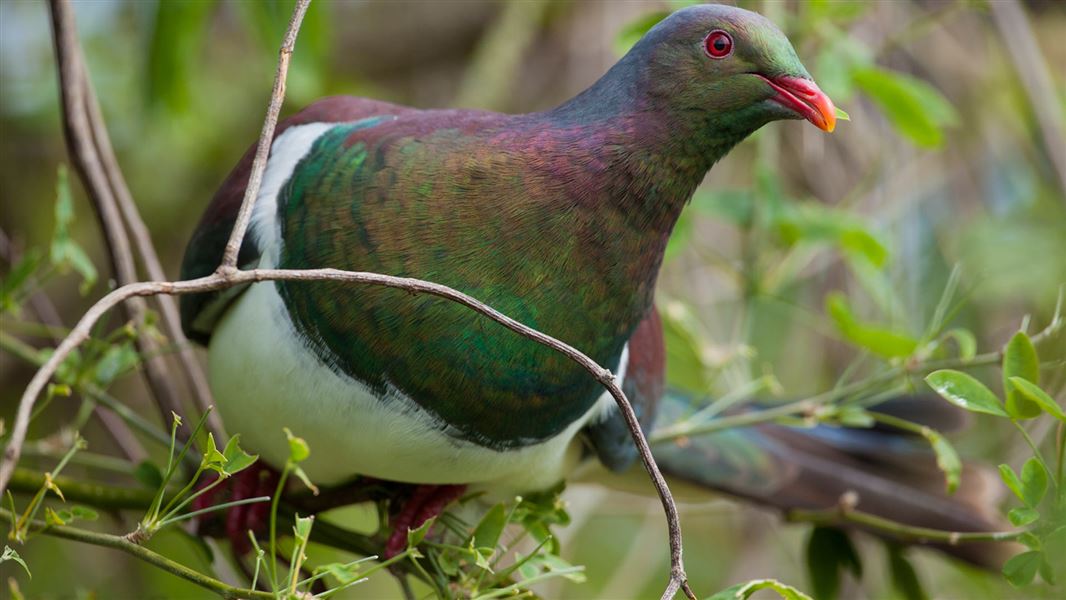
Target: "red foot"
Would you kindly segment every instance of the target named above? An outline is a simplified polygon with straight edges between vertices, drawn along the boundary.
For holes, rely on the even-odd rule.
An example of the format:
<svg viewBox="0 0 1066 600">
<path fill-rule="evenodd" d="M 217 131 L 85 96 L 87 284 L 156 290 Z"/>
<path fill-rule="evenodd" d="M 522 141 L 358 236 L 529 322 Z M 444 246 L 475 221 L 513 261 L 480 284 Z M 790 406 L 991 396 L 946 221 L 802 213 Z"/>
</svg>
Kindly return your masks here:
<svg viewBox="0 0 1066 600">
<path fill-rule="evenodd" d="M 385 547 L 384 558 L 389 559 L 403 552 L 407 546 L 407 534 L 409 529 L 416 529 L 422 525 L 429 519 L 439 515 L 447 505 L 461 497 L 466 488 L 466 485 L 418 485 L 393 520 L 393 531 L 388 540 Z"/>
<path fill-rule="evenodd" d="M 258 537 L 266 533 L 269 521 L 270 502 L 258 502 L 232 507 L 225 511 L 204 515 L 198 523 L 198 531 L 204 535 L 224 535 L 231 543 L 237 554 L 243 554 L 251 550 L 251 544 L 247 534 L 249 529 Z M 278 472 L 269 467 L 254 465 L 230 477 L 230 481 L 226 482 L 197 498 L 193 503 L 192 510 L 199 510 L 227 502 L 262 496 L 273 496 L 279 477 Z M 197 487 L 201 489 L 215 480 L 217 475 L 212 474 Z"/>
</svg>

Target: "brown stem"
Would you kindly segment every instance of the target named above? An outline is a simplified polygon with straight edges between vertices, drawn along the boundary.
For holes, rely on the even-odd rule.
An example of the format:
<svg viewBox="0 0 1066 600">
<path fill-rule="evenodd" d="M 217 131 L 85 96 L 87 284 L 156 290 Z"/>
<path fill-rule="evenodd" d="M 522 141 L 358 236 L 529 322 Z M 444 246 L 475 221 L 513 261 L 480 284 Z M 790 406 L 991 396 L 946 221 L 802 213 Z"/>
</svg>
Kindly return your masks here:
<svg viewBox="0 0 1066 600">
<path fill-rule="evenodd" d="M 130 298 L 168 294 L 175 295 L 219 290 L 250 283 L 269 281 L 336 281 L 381 286 L 432 295 L 455 302 L 489 318 L 516 333 L 561 353 L 587 370 L 614 397 L 632 433 L 645 468 L 649 472 L 666 513 L 671 541 L 672 585 L 683 587 L 684 575 L 680 529 L 676 508 L 667 485 L 656 464 L 631 406 L 612 373 L 572 346 L 518 322 L 470 296 L 447 286 L 416 279 L 397 277 L 373 273 L 345 271 L 334 269 L 283 270 L 263 269 L 242 271 L 220 268 L 218 272 L 195 280 L 172 282 L 145 282 L 126 285 L 109 293 L 93 305 L 34 376 L 22 396 L 12 431 L 12 435 L 0 467 L 0 496 L 5 488 L 24 441 L 30 415 L 37 398 L 64 359 L 88 337 L 92 327 L 108 310 Z"/>
<path fill-rule="evenodd" d="M 91 81 L 86 77 L 82 79 L 85 89 L 85 103 L 92 135 L 110 186 L 148 276 L 151 280 L 163 280 L 167 278 L 147 228 L 136 206 L 115 155 Z M 171 296 L 161 295 L 157 299 L 164 329 L 168 337 L 178 348 L 177 356 L 187 383 L 200 412 L 204 414 L 213 403 L 212 396 L 206 377 L 181 327 L 177 304 Z M 223 429 L 220 417 L 216 412 L 209 412 L 207 427 L 220 440 Z"/>
<path fill-rule="evenodd" d="M 129 241 L 107 173 L 96 145 L 88 107 L 88 76 L 80 49 L 72 9 L 68 0 L 51 0 L 49 4 L 58 68 L 64 131 L 71 160 L 82 182 L 100 223 L 114 276 L 121 286 L 137 281 L 137 273 Z M 155 339 L 147 335 L 139 335 L 136 339 L 138 350 L 145 357 L 144 370 L 148 386 L 165 422 L 171 412 L 184 413 L 165 360 Z M 143 299 L 135 299 L 126 305 L 127 317 L 139 325 L 144 322 L 147 306 Z"/>
<path fill-rule="evenodd" d="M 285 94 L 287 71 L 301 22 L 311 0 L 297 0 L 289 25 L 279 52 L 279 58 L 270 101 L 257 146 L 244 197 L 230 236 L 225 247 L 221 267 L 225 269 L 236 268 L 237 257 L 251 217 L 253 207 L 260 188 L 276 125 Z"/>
</svg>

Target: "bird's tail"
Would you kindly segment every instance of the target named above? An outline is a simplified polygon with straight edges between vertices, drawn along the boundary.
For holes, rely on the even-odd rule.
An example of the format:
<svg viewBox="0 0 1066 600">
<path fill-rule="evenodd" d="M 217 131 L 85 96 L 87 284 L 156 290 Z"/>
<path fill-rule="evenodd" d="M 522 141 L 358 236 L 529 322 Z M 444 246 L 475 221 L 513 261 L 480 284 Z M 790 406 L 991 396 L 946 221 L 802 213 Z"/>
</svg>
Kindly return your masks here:
<svg viewBox="0 0 1066 600">
<path fill-rule="evenodd" d="M 813 428 L 796 428 L 777 425 L 759 425 L 655 444 L 652 450 L 662 470 L 669 476 L 781 510 L 800 509 L 830 509 L 838 506 L 845 494 L 858 503 L 855 509 L 912 526 L 960 532 L 998 530 L 1004 527 L 997 507 L 1003 495 L 988 469 L 965 464 L 958 490 L 947 495 L 945 480 L 926 441 L 901 430 L 879 426 L 867 429 L 846 429 L 821 425 Z M 966 415 L 938 399 L 925 397 L 902 397 L 878 405 L 876 410 L 944 431 L 960 428 Z M 1002 545 L 979 543 L 941 546 L 944 550 L 967 561 L 991 568 L 999 568 L 1011 550 Z M 678 394 L 668 394 L 660 410 L 659 423 L 674 423 L 693 411 L 690 401 Z"/>
</svg>

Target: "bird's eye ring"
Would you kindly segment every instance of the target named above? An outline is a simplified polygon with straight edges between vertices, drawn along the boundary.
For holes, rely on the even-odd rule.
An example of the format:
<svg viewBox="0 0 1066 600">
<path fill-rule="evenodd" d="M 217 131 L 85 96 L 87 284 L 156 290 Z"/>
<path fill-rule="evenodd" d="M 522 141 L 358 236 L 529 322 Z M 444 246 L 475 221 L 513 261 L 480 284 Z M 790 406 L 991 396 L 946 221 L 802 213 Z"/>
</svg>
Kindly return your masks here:
<svg viewBox="0 0 1066 600">
<path fill-rule="evenodd" d="M 719 59 L 729 56 L 733 50 L 733 39 L 727 32 L 720 30 L 713 31 L 705 38 L 704 45 L 705 52 L 712 58 Z"/>
</svg>

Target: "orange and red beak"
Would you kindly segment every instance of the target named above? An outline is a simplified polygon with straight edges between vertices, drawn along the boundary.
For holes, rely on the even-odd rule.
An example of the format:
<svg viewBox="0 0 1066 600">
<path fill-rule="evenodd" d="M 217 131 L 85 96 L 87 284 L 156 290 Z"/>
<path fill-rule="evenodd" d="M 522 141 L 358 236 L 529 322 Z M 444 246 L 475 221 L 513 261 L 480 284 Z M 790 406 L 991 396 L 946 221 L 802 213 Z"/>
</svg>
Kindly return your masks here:
<svg viewBox="0 0 1066 600">
<path fill-rule="evenodd" d="M 773 79 L 758 75 L 763 79 L 778 93 L 772 100 L 792 110 L 819 128 L 827 132 L 831 132 L 835 129 L 836 115 L 835 106 L 829 97 L 811 80 L 792 76 L 780 76 Z"/>
</svg>

